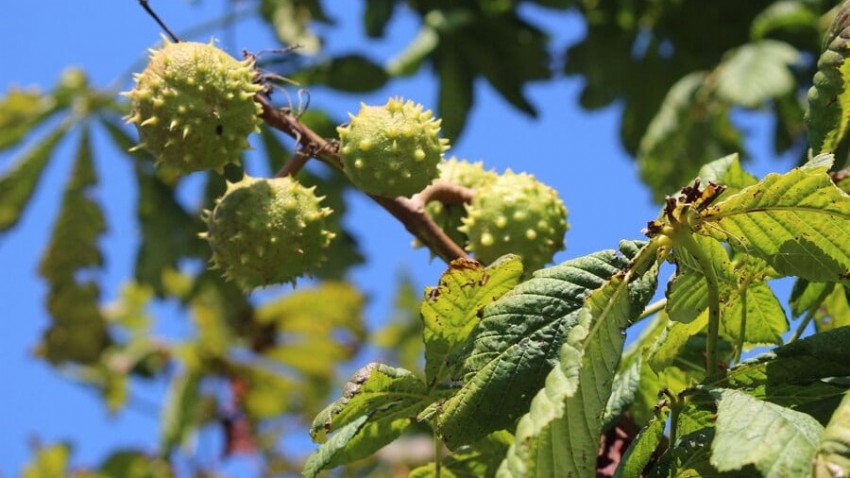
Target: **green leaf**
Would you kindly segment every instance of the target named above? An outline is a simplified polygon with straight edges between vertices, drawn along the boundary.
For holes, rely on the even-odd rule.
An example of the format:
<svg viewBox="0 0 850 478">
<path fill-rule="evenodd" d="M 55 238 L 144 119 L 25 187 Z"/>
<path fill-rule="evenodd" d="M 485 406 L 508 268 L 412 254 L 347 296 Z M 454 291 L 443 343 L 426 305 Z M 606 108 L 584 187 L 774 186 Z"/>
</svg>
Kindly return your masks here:
<svg viewBox="0 0 850 478">
<path fill-rule="evenodd" d="M 474 102 L 474 92 L 473 88 L 474 74 L 469 64 L 459 53 L 449 46 L 441 45 L 435 54 L 434 63 L 439 79 L 438 115 L 442 120 L 441 128 L 443 135 L 453 141 L 457 139 L 463 130 L 467 116 Z"/>
<path fill-rule="evenodd" d="M 850 350 L 846 345 L 850 339 L 850 328 L 843 327 L 798 340 L 741 363 L 730 369 L 724 378 L 709 385 L 741 390 L 757 398 L 808 413 L 825 422 L 847 387 L 828 380 L 832 377 L 850 376 Z"/>
<path fill-rule="evenodd" d="M 402 272 L 394 282 L 396 286 L 392 311 L 383 328 L 372 335 L 372 339 L 375 345 L 381 349 L 382 354 L 389 361 L 409 370 L 420 371 L 422 367 L 421 360 L 424 354 L 423 333 L 424 326 L 420 315 L 421 303 L 421 289 L 415 285 L 412 278 L 408 272 Z"/>
<path fill-rule="evenodd" d="M 596 469 L 596 459 L 604 412 L 625 339 L 623 331 L 642 311 L 655 288 L 656 268 L 645 271 L 646 262 L 654 262 L 656 249 L 647 247 L 635 257 L 633 267 L 623 274 L 617 274 L 586 298 L 575 322 L 568 325 L 567 337 L 560 351 L 560 361 L 547 376 L 545 387 L 538 392 L 532 402 L 528 413 L 520 419 L 515 435 L 515 440 L 500 468 L 497 476 L 514 477 L 537 476 L 594 476 Z"/>
<path fill-rule="evenodd" d="M 208 245 L 197 236 L 205 227 L 199 214 L 188 214 L 176 200 L 174 186 L 166 183 L 158 174 L 146 153 L 129 151 L 135 144 L 123 126 L 110 118 L 105 119 L 102 123 L 116 147 L 134 160 L 134 169 L 138 186 L 139 195 L 136 212 L 141 231 L 141 239 L 136 256 L 135 267 L 135 280 L 141 283 L 151 285 L 159 297 L 166 293 L 163 283 L 163 274 L 169 270 L 177 269 L 180 259 L 187 257 L 197 257 L 205 259 L 211 254 Z"/>
<path fill-rule="evenodd" d="M 381 67 L 362 55 L 356 54 L 350 54 L 332 58 L 302 71 L 293 76 L 293 80 L 309 85 L 324 85 L 343 92 L 356 93 L 370 92 L 378 89 L 385 85 L 389 77 L 388 73 Z"/>
<path fill-rule="evenodd" d="M 407 46 L 402 52 L 387 62 L 386 71 L 393 76 L 408 76 L 417 72 L 426 58 L 430 56 L 436 49 L 440 41 L 439 35 L 436 29 L 430 25 L 424 24 L 420 29 L 417 35 Z M 453 85 L 441 85 L 441 88 L 446 87 L 450 87 Z"/>
<path fill-rule="evenodd" d="M 745 283 L 736 292 L 730 301 L 721 308 L 720 334 L 727 338 L 733 343 L 737 343 L 741 334 L 743 325 L 743 343 L 751 345 L 782 344 L 782 336 L 788 329 L 788 322 L 784 311 L 778 299 L 771 288 L 764 282 Z"/>
<path fill-rule="evenodd" d="M 462 377 L 457 376 L 462 363 L 458 355 L 473 330 L 478 325 L 482 308 L 497 299 L 518 284 L 522 271 L 522 264 L 518 256 L 508 255 L 496 261 L 486 268 L 476 261 L 461 259 L 453 260 L 448 269 L 441 277 L 438 286 L 426 288 L 421 310 L 424 329 L 426 382 L 431 387 L 448 379 L 456 381 Z"/>
<path fill-rule="evenodd" d="M 836 284 L 832 282 L 824 283 L 812 282 L 802 279 L 798 279 L 793 286 L 790 299 L 791 312 L 794 317 L 797 317 L 820 306 L 823 301 L 832 291 L 835 288 Z"/>
<path fill-rule="evenodd" d="M 0 179 L 0 234 L 16 225 L 33 194 L 47 163 L 51 158 L 57 145 L 67 132 L 70 125 L 66 123 L 54 130 L 19 158 L 11 169 L 5 172 Z"/>
<path fill-rule="evenodd" d="M 719 401 L 717 413 L 716 432 L 712 445 L 711 464 L 721 471 L 732 471 L 740 469 L 752 463 L 766 477 L 807 476 L 823 430 L 822 426 L 809 415 L 757 399 L 743 392 L 729 389 L 711 391 Z"/>
<path fill-rule="evenodd" d="M 97 183 L 88 129 L 83 129 L 74 164 L 62 197 L 62 207 L 54 225 L 49 243 L 39 266 L 39 274 L 49 282 L 47 306 L 52 318 L 51 325 L 44 335 L 40 353 L 53 363 L 58 364 L 68 361 L 90 365 L 95 364 L 110 342 L 105 319 L 100 309 L 100 291 L 96 281 L 81 279 L 80 273 L 101 266 L 103 261 L 98 242 L 106 227 L 104 216 L 99 205 L 89 197 L 89 189 Z"/>
<path fill-rule="evenodd" d="M 111 453 L 107 459 L 103 462 L 98 471 L 105 477 L 146 478 L 173 478 L 174 474 L 169 463 L 165 460 L 160 458 L 149 456 L 141 452 L 132 450 L 120 450 Z"/>
<path fill-rule="evenodd" d="M 629 446 L 623 455 L 619 465 L 614 475 L 614 478 L 624 478 L 644 476 L 643 471 L 650 461 L 664 438 L 664 431 L 666 423 L 666 413 L 659 417 L 654 417 L 648 425 L 642 429 Z"/>
<path fill-rule="evenodd" d="M 727 242 L 736 250 L 762 258 L 779 273 L 785 275 L 794 275 L 813 281 L 836 282 L 850 277 L 850 242 L 846 240 L 846 229 L 850 215 L 850 197 L 835 186 L 827 173 L 828 166 L 823 160 L 809 163 L 783 175 L 771 174 L 758 183 L 705 209 L 702 213 L 696 231 Z"/>
<path fill-rule="evenodd" d="M 68 180 L 62 199 L 62 207 L 56 220 L 50 242 L 39 267 L 40 274 L 52 283 L 67 282 L 75 282 L 74 275 L 82 269 L 100 266 L 103 260 L 97 240 L 106 230 L 105 218 L 99 205 L 89 197 L 90 189 L 98 184 L 92 154 L 89 131 L 85 129 L 82 133 L 73 168 Z"/>
<path fill-rule="evenodd" d="M 816 328 L 818 333 L 833 329 L 850 325 L 850 303 L 848 303 L 848 292 L 845 286 L 838 286 L 820 303 L 814 315 Z"/>
<path fill-rule="evenodd" d="M 712 182 L 727 187 L 723 194 L 728 195 L 732 193 L 737 192 L 746 187 L 751 186 L 757 183 L 758 179 L 744 170 L 741 166 L 741 162 L 738 154 L 734 153 L 713 161 L 704 165 L 699 171 L 697 175 L 703 183 Z"/>
<path fill-rule="evenodd" d="M 741 471 L 723 472 L 718 471 L 710 462 L 711 451 L 710 447 L 713 440 L 715 429 L 711 427 L 702 426 L 698 430 L 682 435 L 673 448 L 666 453 L 654 468 L 649 476 L 653 478 L 694 478 L 698 477 L 713 478 L 751 478 L 755 476 L 759 476 L 757 471 L 751 466 L 746 466 Z"/>
<path fill-rule="evenodd" d="M 701 165 L 711 160 L 742 149 L 741 135 L 732 124 L 729 117 L 730 105 L 705 91 L 706 73 L 690 73 L 673 85 L 642 139 L 638 151 L 638 161 L 643 181 L 650 186 L 657 201 L 662 200 L 665 194 L 678 189 L 695 177 Z"/>
<path fill-rule="evenodd" d="M 392 17 L 396 0 L 367 0 L 363 18 L 365 31 L 370 38 L 378 38 L 383 36 L 386 25 Z"/>
<path fill-rule="evenodd" d="M 749 260 L 749 256 L 743 255 L 733 264 L 725 247 L 713 238 L 695 235 L 694 240 L 711 262 L 720 287 L 720 294 L 724 299 L 721 305 L 721 335 L 732 343 L 748 346 L 782 343 L 782 334 L 789 329 L 784 311 L 775 295 L 765 281 L 770 269 L 762 262 Z M 667 311 L 673 321 L 688 323 L 698 317 L 708 306 L 707 286 L 703 273 L 694 259 L 683 249 L 677 252 L 676 258 L 678 269 L 667 290 L 668 303 Z M 701 326 L 676 329 L 687 334 L 695 334 L 701 330 Z M 671 352 L 677 341 L 673 340 L 661 346 Z"/>
<path fill-rule="evenodd" d="M 641 380 L 642 376 L 641 371 L 644 364 L 643 356 L 639 354 L 632 354 L 624 353 L 619 365 L 619 369 L 614 377 L 611 389 L 611 393 L 608 399 L 603 415 L 604 429 L 614 425 L 615 421 L 627 411 L 634 400 L 641 384 Z"/>
<path fill-rule="evenodd" d="M 12 87 L 0 101 L 0 151 L 16 145 L 37 126 L 51 116 L 58 109 L 55 99 L 36 90 L 25 90 Z"/>
<path fill-rule="evenodd" d="M 678 270 L 668 286 L 667 293 L 668 304 L 666 309 L 671 320 L 684 323 L 689 323 L 698 317 L 701 312 L 706 309 L 708 304 L 707 285 L 702 271 L 694 258 L 682 248 L 676 252 L 676 262 L 678 266 Z M 730 279 L 734 279 L 735 275 L 728 253 L 723 244 L 714 239 L 697 236 L 693 238 L 705 255 L 709 258 L 723 289 L 727 290 L 731 288 Z"/>
<path fill-rule="evenodd" d="M 534 393 L 541 387 L 547 374 L 557 362 L 567 329 L 577 323 L 587 293 L 599 288 L 614 275 L 626 268 L 633 251 L 626 255 L 609 249 L 565 262 L 559 265 L 536 272 L 533 278 L 521 284 L 484 309 L 482 319 L 475 333 L 473 345 L 464 362 L 465 377 L 462 389 L 446 402 L 438 421 L 438 430 L 450 448 L 471 443 L 496 430 L 512 427 L 516 419 L 527 410 Z"/>
<path fill-rule="evenodd" d="M 847 392 L 832 416 L 823 433 L 814 459 L 813 472 L 814 478 L 833 478 L 839 476 L 847 476 L 850 472 L 850 392 Z"/>
<path fill-rule="evenodd" d="M 623 354 L 608 403 L 604 415 L 605 429 L 609 429 L 623 413 L 628 409 L 629 416 L 636 425 L 642 426 L 648 423 L 655 415 L 655 406 L 658 402 L 658 394 L 664 387 L 670 388 L 670 384 L 664 384 L 658 376 L 649 365 L 648 360 L 655 345 L 665 333 L 665 329 L 669 322 L 666 312 L 662 311 L 653 317 L 652 321 L 642 330 L 640 334 L 627 348 Z M 631 384 L 632 379 L 631 372 L 639 364 L 639 380 L 632 396 L 628 395 L 630 388 L 625 389 L 619 393 L 618 383 Z"/>
<path fill-rule="evenodd" d="M 314 478 L 323 470 L 336 466 L 339 461 L 338 455 L 360 431 L 369 419 L 369 415 L 363 415 L 338 430 L 334 435 L 317 450 L 308 457 L 305 463 L 302 473 L 304 478 Z"/>
<path fill-rule="evenodd" d="M 279 332 L 288 336 L 292 343 L 286 343 L 287 348 L 300 341 L 316 339 L 329 343 L 344 341 L 358 342 L 364 340 L 366 333 L 362 315 L 366 300 L 361 291 L 351 284 L 342 282 L 323 282 L 314 287 L 298 289 L 294 292 L 256 308 L 256 323 L 276 326 Z M 311 361 L 316 359 L 309 355 L 303 359 Z"/>
<path fill-rule="evenodd" d="M 260 13 L 264 19 L 270 23 L 273 27 L 278 39 L 285 45 L 299 45 L 295 52 L 306 54 L 314 54 L 318 53 L 322 45 L 321 39 L 311 30 L 311 22 L 315 20 L 326 20 L 319 2 L 315 0 L 294 1 L 288 0 L 263 0 L 260 4 Z"/>
<path fill-rule="evenodd" d="M 824 40 L 824 47 L 817 64 L 818 70 L 813 77 L 813 85 L 808 92 L 809 110 L 807 116 L 809 145 L 814 154 L 835 152 L 839 143 L 846 134 L 848 123 L 850 104 L 850 92 L 847 87 L 850 83 L 850 62 L 846 61 L 850 51 L 850 41 L 844 33 L 850 25 L 850 17 L 846 13 L 848 6 L 845 1 L 841 6 Z"/>
<path fill-rule="evenodd" d="M 177 201 L 174 189 L 166 184 L 152 171 L 137 162 L 135 169 L 139 193 L 137 215 L 141 228 L 141 239 L 135 260 L 135 280 L 153 286 L 158 295 L 163 295 L 162 275 L 165 270 L 177 268 L 180 259 L 191 256 L 206 258 L 209 253 L 209 247 L 197 235 L 205 229 L 199 216 L 187 213 Z"/>
<path fill-rule="evenodd" d="M 198 425 L 200 421 L 200 414 L 201 408 L 197 405 L 202 394 L 200 389 L 203 374 L 198 366 L 188 363 L 185 369 L 173 375 L 161 417 L 161 430 L 160 447 L 163 453 L 169 453 L 176 447 L 181 445 Z"/>
<path fill-rule="evenodd" d="M 780 0 L 770 5 L 761 13 L 754 18 L 751 27 L 751 38 L 758 40 L 783 31 L 790 31 L 806 29 L 815 30 L 819 20 L 819 15 L 812 7 L 810 2 L 803 0 Z"/>
<path fill-rule="evenodd" d="M 358 371 L 346 385 L 342 397 L 323 410 L 314 420 L 310 430 L 312 440 L 324 444 L 311 455 L 305 468 L 305 475 L 312 476 L 307 470 L 311 473 L 366 457 L 396 438 L 415 421 L 417 415 L 432 401 L 427 386 L 418 378 L 408 371 L 377 363 L 372 363 Z M 334 432 L 334 436 L 329 441 L 326 434 Z"/>
<path fill-rule="evenodd" d="M 71 450 L 70 446 L 66 444 L 58 444 L 36 449 L 35 459 L 22 469 L 21 474 L 22 478 L 58 478 L 67 476 Z"/>
<path fill-rule="evenodd" d="M 798 63 L 800 59 L 798 51 L 786 43 L 774 40 L 762 40 L 744 45 L 731 51 L 719 66 L 717 72 L 716 93 L 728 102 L 750 108 L 757 108 L 770 99 L 784 95 L 792 91 L 797 85 L 790 68 Z"/>
<path fill-rule="evenodd" d="M 657 345 L 650 355 L 649 365 L 656 373 L 660 373 L 680 360 L 688 360 L 693 358 L 691 352 L 696 351 L 698 356 L 704 353 L 704 341 L 697 336 L 707 327 L 708 318 L 707 311 L 703 311 L 696 319 L 687 323 L 670 321 L 664 335 L 660 338 Z M 697 362 L 701 367 L 704 360 Z"/>
<path fill-rule="evenodd" d="M 464 478 L 482 478 L 495 476 L 496 471 L 513 440 L 513 436 L 506 431 L 499 431 L 489 435 L 472 445 L 463 447 L 443 460 L 440 475 L 436 471 L 436 466 L 432 463 L 416 468 L 409 473 L 408 478 L 445 478 L 449 477 Z"/>
<path fill-rule="evenodd" d="M 547 79 L 551 77 L 550 65 L 551 59 L 547 49 L 547 39 L 545 34 L 533 25 L 524 21 L 512 11 L 497 15 L 489 15 L 479 19 L 457 33 L 459 38 L 443 38 L 445 42 L 455 48 L 462 48 L 468 61 L 479 75 L 483 75 L 499 94 L 516 108 L 529 115 L 536 116 L 536 110 L 524 95 L 523 90 L 527 82 Z"/>
<path fill-rule="evenodd" d="M 240 368 L 239 373 L 240 378 L 244 379 L 247 385 L 247 389 L 243 398 L 243 405 L 245 413 L 253 420 L 261 420 L 277 418 L 294 408 L 294 402 L 303 397 L 299 397 L 299 386 L 303 386 L 303 384 L 290 378 L 256 366 Z"/>
</svg>

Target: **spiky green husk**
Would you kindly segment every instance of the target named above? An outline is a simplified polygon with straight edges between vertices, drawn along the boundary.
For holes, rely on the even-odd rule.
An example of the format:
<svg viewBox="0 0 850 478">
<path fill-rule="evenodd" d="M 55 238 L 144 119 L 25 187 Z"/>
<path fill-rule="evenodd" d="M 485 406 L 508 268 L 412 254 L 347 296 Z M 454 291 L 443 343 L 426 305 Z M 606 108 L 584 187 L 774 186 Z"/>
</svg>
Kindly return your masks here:
<svg viewBox="0 0 850 478">
<path fill-rule="evenodd" d="M 157 159 L 157 163 L 182 174 L 205 170 L 221 170 L 229 163 L 239 164 L 243 151 L 250 147 L 247 138 L 253 132 L 259 130 L 261 106 L 252 99 L 262 86 L 254 83 L 256 73 L 252 59 L 238 61 L 213 45 L 189 42 L 172 43 L 164 39 L 165 44 L 162 49 L 152 51 L 149 64 L 141 74 L 136 75 L 136 87 L 125 94 L 131 99 L 131 112 L 126 120 L 135 124 L 139 132 L 141 147 L 151 152 Z"/>
<path fill-rule="evenodd" d="M 334 235 L 326 226 L 326 219 L 332 212 L 330 208 L 320 206 L 321 198 L 316 196 L 313 188 L 307 188 L 289 177 L 269 179 L 261 179 L 245 176 L 239 183 L 228 184 L 227 192 L 218 201 L 213 211 L 205 213 L 208 231 L 201 236 L 207 239 L 213 251 L 212 262 L 214 266 L 222 269 L 226 278 L 236 281 L 243 289 L 248 290 L 273 284 L 292 282 L 314 269 L 325 260 L 324 253 Z"/>
<path fill-rule="evenodd" d="M 566 221 L 567 209 L 555 190 L 536 180 L 533 176 L 524 173 L 516 174 L 508 170 L 491 184 L 478 190 L 471 204 L 467 204 L 467 214 L 460 229 L 469 239 L 467 250 L 475 254 L 476 259 L 488 264 L 506 253 L 518 254 L 522 257 L 525 270 L 529 272 L 539 269 L 551 261 L 555 253 L 564 248 L 564 235 L 569 227 Z"/>
<path fill-rule="evenodd" d="M 481 161 L 471 162 L 453 157 L 438 164 L 439 174 L 437 179 L 459 186 L 476 190 L 492 183 L 497 179 L 497 174 L 492 170 L 485 170 Z M 462 224 L 462 219 L 466 214 L 466 210 L 463 204 L 451 205 L 446 205 L 438 201 L 431 201 L 426 206 L 426 212 L 443 231 L 458 245 L 465 247 L 467 243 L 466 235 L 458 229 Z"/>
<path fill-rule="evenodd" d="M 439 137 L 440 120 L 434 119 L 430 110 L 424 111 L 422 106 L 399 98 L 392 98 L 383 106 L 369 106 L 362 104 L 358 115 L 352 115 L 350 124 L 336 128 L 340 137 L 340 150 L 344 171 L 354 185 L 366 193 L 382 197 L 410 196 L 422 190 L 438 176 L 437 166 L 442 158 L 442 153 L 448 149 L 448 140 Z"/>
</svg>

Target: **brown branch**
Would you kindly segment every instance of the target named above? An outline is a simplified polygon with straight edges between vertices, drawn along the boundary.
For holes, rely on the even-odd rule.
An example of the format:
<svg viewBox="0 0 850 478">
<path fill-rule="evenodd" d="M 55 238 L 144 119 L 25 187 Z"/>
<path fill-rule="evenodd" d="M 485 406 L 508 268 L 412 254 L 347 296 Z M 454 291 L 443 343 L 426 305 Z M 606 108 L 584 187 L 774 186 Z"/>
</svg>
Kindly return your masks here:
<svg viewBox="0 0 850 478">
<path fill-rule="evenodd" d="M 292 176 L 298 173 L 304 166 L 310 158 L 310 155 L 299 149 L 294 153 L 292 158 L 283 165 L 274 177 L 277 178 Z"/>
<path fill-rule="evenodd" d="M 460 205 L 466 203 L 471 203 L 475 192 L 471 189 L 467 188 L 441 180 L 437 180 L 411 199 L 420 201 L 426 205 L 430 202 L 434 201 L 438 201 L 446 205 Z"/>
<path fill-rule="evenodd" d="M 465 251 L 447 236 L 425 212 L 426 197 L 430 200 L 445 200 L 451 204 L 465 203 L 467 197 L 471 198 L 471 191 L 440 183 L 436 183 L 426 188 L 423 192 L 411 199 L 403 197 L 390 198 L 368 195 L 377 203 L 403 224 L 405 228 L 436 255 L 448 263 L 457 258 L 469 258 Z M 277 129 L 297 140 L 301 146 L 299 151 L 277 174 L 284 175 L 291 174 L 301 168 L 297 164 L 300 155 L 304 157 L 303 161 L 313 157 L 342 172 L 343 167 L 338 151 L 338 145 L 322 137 L 301 122 L 287 110 L 274 107 L 267 96 L 257 94 L 255 98 L 262 107 L 261 117 L 268 125 Z"/>
</svg>

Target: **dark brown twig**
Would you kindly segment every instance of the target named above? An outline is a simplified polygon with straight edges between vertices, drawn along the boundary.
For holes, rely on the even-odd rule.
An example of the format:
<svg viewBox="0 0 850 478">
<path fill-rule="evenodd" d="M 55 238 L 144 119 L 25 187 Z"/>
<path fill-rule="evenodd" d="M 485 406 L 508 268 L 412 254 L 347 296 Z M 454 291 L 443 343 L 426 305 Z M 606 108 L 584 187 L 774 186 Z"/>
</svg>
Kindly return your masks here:
<svg viewBox="0 0 850 478">
<path fill-rule="evenodd" d="M 172 40 L 174 42 L 179 44 L 180 40 L 165 24 L 153 10 L 148 3 L 149 0 L 139 0 L 139 3 L 141 6 L 156 22 L 168 35 Z"/>
<path fill-rule="evenodd" d="M 405 228 L 436 255 L 448 263 L 457 258 L 469 258 L 465 251 L 447 236 L 425 212 L 426 200 L 445 200 L 454 205 L 471 198 L 471 191 L 442 183 L 435 183 L 413 198 L 398 197 L 390 198 L 368 195 L 377 203 L 403 224 Z M 325 139 L 301 122 L 288 110 L 275 108 L 266 96 L 257 95 L 256 100 L 262 107 L 261 118 L 270 126 L 298 140 L 301 145 L 298 153 L 279 171 L 277 175 L 287 175 L 300 169 L 297 162 L 306 160 L 313 157 L 341 172 L 343 168 L 336 144 Z M 298 158 L 299 153 L 303 155 L 303 159 Z"/>
</svg>

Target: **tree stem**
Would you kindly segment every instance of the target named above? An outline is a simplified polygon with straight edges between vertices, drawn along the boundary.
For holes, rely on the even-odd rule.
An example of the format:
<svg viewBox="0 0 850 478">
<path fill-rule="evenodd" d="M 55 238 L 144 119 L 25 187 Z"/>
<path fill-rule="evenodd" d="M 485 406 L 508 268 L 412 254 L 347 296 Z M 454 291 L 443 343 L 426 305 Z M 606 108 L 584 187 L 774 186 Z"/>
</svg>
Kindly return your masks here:
<svg viewBox="0 0 850 478">
<path fill-rule="evenodd" d="M 435 478 L 441 478 L 442 456 L 442 443 L 436 433 L 434 434 L 435 454 Z"/>
<path fill-rule="evenodd" d="M 742 308 L 738 339 L 736 345 L 734 363 L 736 364 L 740 362 L 745 339 L 747 319 L 747 283 L 741 291 L 740 295 L 742 303 Z"/>
</svg>

